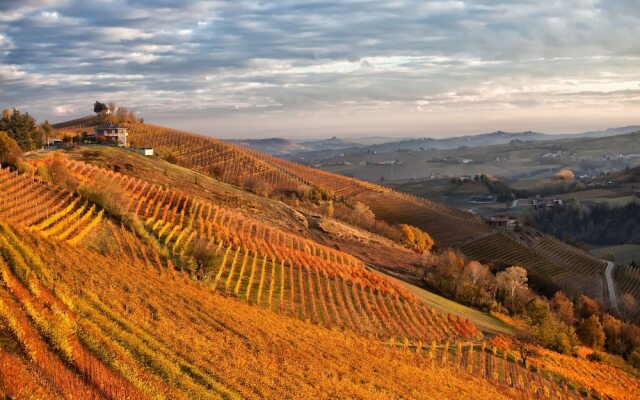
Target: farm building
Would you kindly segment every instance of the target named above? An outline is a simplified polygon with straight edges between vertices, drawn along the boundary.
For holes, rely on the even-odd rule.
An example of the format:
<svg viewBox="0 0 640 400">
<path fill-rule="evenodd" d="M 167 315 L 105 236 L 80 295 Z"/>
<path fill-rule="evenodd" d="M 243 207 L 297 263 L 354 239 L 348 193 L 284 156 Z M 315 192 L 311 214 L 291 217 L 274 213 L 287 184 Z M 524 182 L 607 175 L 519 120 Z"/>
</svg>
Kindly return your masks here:
<svg viewBox="0 0 640 400">
<path fill-rule="evenodd" d="M 94 128 L 94 132 L 95 140 L 99 143 L 109 143 L 116 144 L 121 147 L 128 147 L 127 139 L 128 135 L 127 128 L 110 122 L 111 123 L 103 124 L 99 125 Z"/>
<path fill-rule="evenodd" d="M 510 216 L 494 216 L 489 219 L 489 224 L 495 227 L 510 230 L 514 230 L 517 225 L 518 227 L 518 220 Z"/>
</svg>

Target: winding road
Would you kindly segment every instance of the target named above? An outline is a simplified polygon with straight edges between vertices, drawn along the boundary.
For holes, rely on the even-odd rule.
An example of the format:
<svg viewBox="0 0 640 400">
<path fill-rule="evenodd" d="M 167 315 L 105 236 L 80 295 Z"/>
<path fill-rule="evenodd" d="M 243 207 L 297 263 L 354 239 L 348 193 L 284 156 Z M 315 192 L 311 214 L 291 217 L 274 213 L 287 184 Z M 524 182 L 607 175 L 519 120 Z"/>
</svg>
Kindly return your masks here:
<svg viewBox="0 0 640 400">
<path fill-rule="evenodd" d="M 620 316 L 620 310 L 619 310 L 617 298 L 615 290 L 615 286 L 612 275 L 616 265 L 612 262 L 603 260 L 608 264 L 605 271 L 605 275 L 608 289 L 610 305 L 615 311 Z"/>
</svg>

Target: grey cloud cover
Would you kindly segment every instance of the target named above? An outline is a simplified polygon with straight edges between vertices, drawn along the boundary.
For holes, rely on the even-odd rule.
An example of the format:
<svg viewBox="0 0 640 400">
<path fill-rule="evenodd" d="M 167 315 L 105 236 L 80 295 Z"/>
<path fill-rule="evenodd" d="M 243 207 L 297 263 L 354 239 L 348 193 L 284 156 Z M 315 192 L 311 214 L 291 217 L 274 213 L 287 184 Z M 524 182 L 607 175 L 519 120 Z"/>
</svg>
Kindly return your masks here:
<svg viewBox="0 0 640 400">
<path fill-rule="evenodd" d="M 309 136 L 377 134 L 432 135 L 473 132 L 497 129 L 535 129 L 549 131 L 568 131 L 637 123 L 640 97 L 640 2 L 634 0 L 503 1 L 499 0 L 457 1 L 205 1 L 5 0 L 0 2 L 0 105 L 28 110 L 39 118 L 57 121 L 88 114 L 94 100 L 114 101 L 138 110 L 148 120 L 220 136 Z"/>
</svg>

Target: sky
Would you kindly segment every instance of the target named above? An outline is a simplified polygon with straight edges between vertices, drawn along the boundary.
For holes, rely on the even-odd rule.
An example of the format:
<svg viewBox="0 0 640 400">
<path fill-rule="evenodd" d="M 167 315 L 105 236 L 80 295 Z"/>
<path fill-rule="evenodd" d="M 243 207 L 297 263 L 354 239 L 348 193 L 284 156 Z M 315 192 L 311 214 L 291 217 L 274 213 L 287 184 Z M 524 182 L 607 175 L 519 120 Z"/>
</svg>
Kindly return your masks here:
<svg viewBox="0 0 640 400">
<path fill-rule="evenodd" d="M 460 1 L 396 0 L 276 1 L 80 0 L 0 0 L 0 107 L 14 107 L 31 113 L 39 120 L 62 121 L 91 114 L 94 101 L 113 102 L 137 111 L 146 121 L 225 138 L 285 137 L 289 138 L 350 137 L 356 136 L 437 137 L 497 131 L 532 131 L 564 133 L 640 124 L 640 0 L 478 0 Z"/>
</svg>

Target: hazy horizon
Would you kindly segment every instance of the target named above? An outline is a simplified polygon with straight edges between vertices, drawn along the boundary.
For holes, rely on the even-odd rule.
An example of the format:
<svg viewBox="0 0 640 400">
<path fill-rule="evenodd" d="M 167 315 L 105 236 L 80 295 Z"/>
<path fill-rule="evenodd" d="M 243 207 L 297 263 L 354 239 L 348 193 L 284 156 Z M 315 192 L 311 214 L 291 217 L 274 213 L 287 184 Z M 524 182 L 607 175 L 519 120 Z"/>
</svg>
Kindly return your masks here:
<svg viewBox="0 0 640 400">
<path fill-rule="evenodd" d="M 572 0 L 546 3 L 530 0 L 515 3 L 503 0 L 457 1 L 398 1 L 377 3 L 366 1 L 286 2 L 166 1 L 134 0 L 81 2 L 76 0 L 32 0 L 0 3 L 0 105 L 30 112 L 40 120 L 61 121 L 90 114 L 94 100 L 113 101 L 135 110 L 147 121 L 225 138 L 308 138 L 380 136 L 399 137 L 448 137 L 497 131 L 534 131 L 548 133 L 569 133 L 635 125 L 640 114 L 640 45 L 630 38 L 640 36 L 640 4 L 631 0 Z"/>
</svg>

